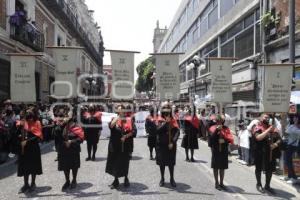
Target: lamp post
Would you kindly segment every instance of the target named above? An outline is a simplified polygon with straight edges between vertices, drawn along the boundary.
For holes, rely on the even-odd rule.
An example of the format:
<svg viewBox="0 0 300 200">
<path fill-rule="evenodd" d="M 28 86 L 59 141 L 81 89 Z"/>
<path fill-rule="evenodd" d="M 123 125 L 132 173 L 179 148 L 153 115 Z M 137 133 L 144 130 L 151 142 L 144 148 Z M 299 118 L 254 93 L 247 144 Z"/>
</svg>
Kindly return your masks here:
<svg viewBox="0 0 300 200">
<path fill-rule="evenodd" d="M 201 58 L 197 55 L 195 55 L 190 62 L 187 68 L 187 70 L 189 70 L 193 69 L 194 71 L 194 94 L 193 99 L 194 103 L 196 99 L 195 100 L 196 90 L 196 84 L 197 72 L 198 66 L 200 70 L 202 70 L 206 68 L 205 64 L 205 60 L 202 58 Z M 194 113 L 196 109 L 195 108 L 195 103 L 194 104 L 193 102 L 194 108 Z"/>
</svg>

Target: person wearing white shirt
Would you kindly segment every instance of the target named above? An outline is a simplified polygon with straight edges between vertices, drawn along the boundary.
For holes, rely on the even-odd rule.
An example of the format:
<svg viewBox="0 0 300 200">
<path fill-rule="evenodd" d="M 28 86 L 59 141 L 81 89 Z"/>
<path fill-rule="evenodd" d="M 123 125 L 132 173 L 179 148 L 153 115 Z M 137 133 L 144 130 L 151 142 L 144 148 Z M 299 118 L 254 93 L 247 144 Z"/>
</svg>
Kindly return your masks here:
<svg viewBox="0 0 300 200">
<path fill-rule="evenodd" d="M 300 116 L 290 116 L 290 123 L 287 128 L 286 131 L 286 132 L 288 135 L 287 149 L 285 152 L 285 162 L 287 166 L 288 170 L 288 177 L 287 183 L 291 184 L 295 184 L 297 181 L 297 177 L 294 170 L 293 161 L 293 156 L 296 151 L 297 153 L 297 150 L 300 138 Z"/>
<path fill-rule="evenodd" d="M 239 126 L 240 129 L 238 134 L 239 140 L 239 145 L 241 149 L 241 154 L 242 164 L 249 165 L 249 161 L 250 161 L 249 157 L 250 147 L 250 142 L 249 138 L 251 135 L 251 134 L 246 128 L 244 123 L 239 124 Z"/>
</svg>

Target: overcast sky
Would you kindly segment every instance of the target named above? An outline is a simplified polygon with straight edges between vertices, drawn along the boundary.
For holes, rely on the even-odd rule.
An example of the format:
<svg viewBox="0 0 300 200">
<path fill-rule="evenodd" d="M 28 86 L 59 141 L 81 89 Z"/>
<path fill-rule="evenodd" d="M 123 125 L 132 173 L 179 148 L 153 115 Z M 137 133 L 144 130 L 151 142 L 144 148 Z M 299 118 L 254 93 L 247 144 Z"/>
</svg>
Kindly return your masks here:
<svg viewBox="0 0 300 200">
<path fill-rule="evenodd" d="M 180 4 L 181 0 L 85 0 L 90 10 L 95 10 L 94 17 L 95 19 L 101 27 L 104 43 L 106 49 L 127 50 L 139 51 L 142 53 L 135 56 L 135 64 L 136 66 L 143 60 L 149 56 L 149 53 L 153 53 L 153 46 L 152 42 L 154 30 L 156 26 L 156 21 L 160 20 L 160 27 L 169 26 Z M 110 55 L 105 53 L 104 64 L 111 64 Z"/>
</svg>

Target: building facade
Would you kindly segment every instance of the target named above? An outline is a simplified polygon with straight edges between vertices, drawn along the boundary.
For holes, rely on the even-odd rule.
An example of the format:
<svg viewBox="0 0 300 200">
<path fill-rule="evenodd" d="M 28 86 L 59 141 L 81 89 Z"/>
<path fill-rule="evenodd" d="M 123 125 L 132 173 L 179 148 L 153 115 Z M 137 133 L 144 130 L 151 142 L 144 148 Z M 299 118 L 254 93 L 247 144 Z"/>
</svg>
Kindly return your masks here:
<svg viewBox="0 0 300 200">
<path fill-rule="evenodd" d="M 54 0 L 50 1 L 46 0 L 0 0 L 0 7 L 0 77 L 2 81 L 0 83 L 0 100 L 6 99 L 10 97 L 10 57 L 5 54 L 10 53 L 27 53 L 42 52 L 43 56 L 36 61 L 36 67 L 35 71 L 37 100 L 49 102 L 50 86 L 55 79 L 55 64 L 52 50 L 46 47 L 53 46 L 80 46 L 84 47 L 81 57 L 81 68 L 77 70 L 77 74 L 84 73 L 102 73 L 103 57 L 103 40 L 101 34 L 100 28 L 93 18 L 93 11 L 89 10 L 84 0 Z"/>
<path fill-rule="evenodd" d="M 257 63 L 279 63 L 288 62 L 288 34 L 287 30 L 288 20 L 288 0 L 182 0 L 182 1 L 160 46 L 158 52 L 162 53 L 171 52 L 178 52 L 183 53 L 180 57 L 180 92 L 182 100 L 186 100 L 192 96 L 194 89 L 194 70 L 186 68 L 195 54 L 203 58 L 208 57 L 233 57 L 237 59 L 232 65 L 233 73 L 232 77 L 233 91 L 233 100 L 236 101 L 258 102 L 260 97 L 260 71 Z M 211 88 L 211 80 L 209 63 L 206 63 L 206 69 L 197 71 L 196 77 L 196 94 L 203 98 L 209 96 Z M 261 23 L 261 19 L 265 17 L 267 13 L 271 13 L 278 22 L 268 31 L 266 25 Z M 296 41 L 299 41 L 299 11 L 300 1 L 296 0 Z M 296 57 L 300 55 L 299 48 L 299 42 L 296 45 Z"/>
</svg>

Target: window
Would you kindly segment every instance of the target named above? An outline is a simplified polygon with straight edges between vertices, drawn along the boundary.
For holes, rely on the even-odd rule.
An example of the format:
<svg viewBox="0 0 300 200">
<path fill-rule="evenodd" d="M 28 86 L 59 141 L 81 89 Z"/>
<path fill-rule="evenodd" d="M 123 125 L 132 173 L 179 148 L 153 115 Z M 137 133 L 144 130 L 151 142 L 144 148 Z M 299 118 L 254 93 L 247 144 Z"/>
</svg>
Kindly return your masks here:
<svg viewBox="0 0 300 200">
<path fill-rule="evenodd" d="M 199 0 L 193 0 L 193 9 L 196 10 L 199 6 Z"/>
<path fill-rule="evenodd" d="M 197 22 L 196 21 L 193 31 L 192 35 L 193 33 L 193 43 L 195 43 L 197 41 L 198 37 L 199 33 L 198 35 L 199 31 L 199 30 Z"/>
<path fill-rule="evenodd" d="M 257 14 L 255 14 L 256 16 L 256 21 L 260 20 L 260 9 L 257 9 L 255 13 Z"/>
<path fill-rule="evenodd" d="M 188 50 L 192 45 L 193 43 L 193 36 L 192 29 L 190 29 L 187 35 L 187 39 L 188 43 L 187 42 L 188 47 L 187 45 Z"/>
<path fill-rule="evenodd" d="M 256 31 L 255 35 L 256 39 L 256 45 L 255 43 L 256 47 L 256 51 L 254 52 L 259 53 L 261 52 L 261 45 L 260 30 L 260 25 L 258 22 L 256 25 Z"/>
<path fill-rule="evenodd" d="M 193 5 L 192 0 L 188 3 L 187 10 L 187 14 L 189 20 L 190 18 L 193 14 Z"/>
<path fill-rule="evenodd" d="M 212 11 L 208 14 L 208 28 L 211 28 L 218 20 L 218 8 L 219 7 L 215 6 Z"/>
<path fill-rule="evenodd" d="M 247 17 L 244 21 L 244 28 L 246 28 L 252 25 L 253 25 L 254 21 L 254 14 L 251 14 L 251 15 Z"/>
<path fill-rule="evenodd" d="M 61 46 L 62 45 L 62 41 L 60 40 L 62 40 L 60 36 L 58 36 L 57 39 L 57 46 Z"/>
<path fill-rule="evenodd" d="M 186 10 L 184 10 L 180 18 L 180 25 L 181 27 L 185 26 L 186 22 Z"/>
<path fill-rule="evenodd" d="M 236 37 L 236 41 L 235 54 L 238 59 L 243 59 L 250 56 L 254 54 L 254 35 L 253 31 L 254 31 L 253 27 L 250 28 Z"/>
<path fill-rule="evenodd" d="M 187 48 L 186 45 L 186 41 L 185 37 L 184 37 L 181 42 L 181 48 L 182 52 L 186 52 Z"/>
<path fill-rule="evenodd" d="M 234 40 L 232 40 L 222 46 L 221 49 L 221 57 L 234 57 Z"/>
<path fill-rule="evenodd" d="M 220 17 L 223 17 L 234 5 L 234 0 L 221 0 L 220 3 Z"/>
<path fill-rule="evenodd" d="M 180 71 L 180 81 L 181 83 L 186 82 L 186 68 L 184 68 L 184 69 Z"/>
<path fill-rule="evenodd" d="M 230 38 L 237 34 L 238 33 L 243 30 L 243 21 L 241 21 L 228 31 L 228 38 Z"/>
<path fill-rule="evenodd" d="M 193 69 L 190 69 L 188 72 L 188 78 L 186 79 L 191 80 L 193 79 Z"/>
<path fill-rule="evenodd" d="M 208 19 L 206 16 L 205 18 L 200 20 L 202 20 L 200 23 L 200 35 L 202 36 L 207 32 L 208 28 Z"/>
<path fill-rule="evenodd" d="M 85 72 L 85 58 L 86 57 L 82 56 L 81 61 L 81 68 L 82 72 Z"/>
</svg>

